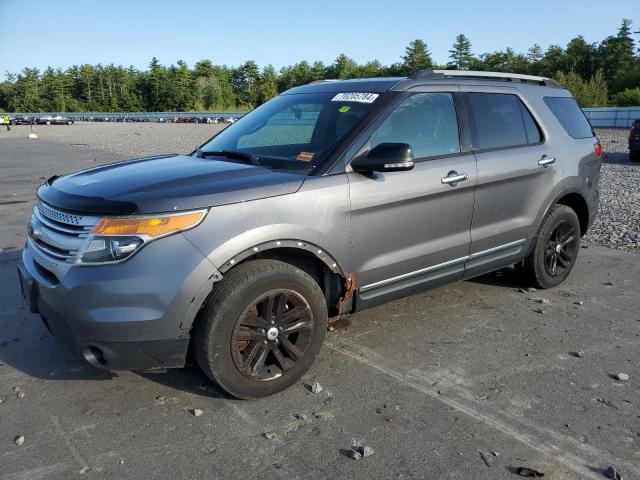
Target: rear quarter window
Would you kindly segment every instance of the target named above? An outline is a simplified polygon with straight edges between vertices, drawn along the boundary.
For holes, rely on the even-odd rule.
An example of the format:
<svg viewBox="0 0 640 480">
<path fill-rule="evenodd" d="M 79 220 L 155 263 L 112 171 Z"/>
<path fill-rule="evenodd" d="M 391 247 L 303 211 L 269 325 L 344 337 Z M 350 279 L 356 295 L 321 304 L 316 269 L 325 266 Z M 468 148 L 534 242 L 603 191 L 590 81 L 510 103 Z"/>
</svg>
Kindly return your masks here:
<svg viewBox="0 0 640 480">
<path fill-rule="evenodd" d="M 594 136 L 593 130 L 584 113 L 580 108 L 574 98 L 568 97 L 544 97 L 544 101 L 569 135 L 575 139 L 590 138 Z"/>
</svg>

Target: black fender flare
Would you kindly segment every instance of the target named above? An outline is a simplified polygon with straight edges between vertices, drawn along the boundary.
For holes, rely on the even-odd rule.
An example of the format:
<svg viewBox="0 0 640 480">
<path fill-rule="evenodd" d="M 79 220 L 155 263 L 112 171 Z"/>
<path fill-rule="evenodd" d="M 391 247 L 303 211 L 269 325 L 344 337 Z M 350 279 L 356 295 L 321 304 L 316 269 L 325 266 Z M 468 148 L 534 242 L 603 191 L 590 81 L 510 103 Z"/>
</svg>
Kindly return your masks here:
<svg viewBox="0 0 640 480">
<path fill-rule="evenodd" d="M 302 240 L 294 239 L 280 239 L 278 240 L 273 240 L 254 245 L 240 252 L 228 259 L 218 267 L 218 271 L 223 274 L 247 258 L 260 252 L 285 248 L 289 248 L 307 251 L 311 253 L 328 267 L 332 272 L 337 274 L 346 279 L 348 275 L 337 260 L 329 253 L 321 247 L 313 243 Z"/>
</svg>

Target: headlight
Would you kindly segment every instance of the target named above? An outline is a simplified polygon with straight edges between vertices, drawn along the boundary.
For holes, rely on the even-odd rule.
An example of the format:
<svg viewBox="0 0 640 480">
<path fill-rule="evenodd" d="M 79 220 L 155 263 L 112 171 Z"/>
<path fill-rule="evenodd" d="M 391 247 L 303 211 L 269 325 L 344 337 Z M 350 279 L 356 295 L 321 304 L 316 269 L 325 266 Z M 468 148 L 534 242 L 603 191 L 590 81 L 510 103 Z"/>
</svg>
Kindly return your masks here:
<svg viewBox="0 0 640 480">
<path fill-rule="evenodd" d="M 198 211 L 152 216 L 104 218 L 100 219 L 76 257 L 76 264 L 83 265 L 93 265 L 119 262 L 131 256 L 145 244 L 156 239 L 190 229 L 198 225 L 207 214 L 207 210 L 198 210 Z"/>
</svg>

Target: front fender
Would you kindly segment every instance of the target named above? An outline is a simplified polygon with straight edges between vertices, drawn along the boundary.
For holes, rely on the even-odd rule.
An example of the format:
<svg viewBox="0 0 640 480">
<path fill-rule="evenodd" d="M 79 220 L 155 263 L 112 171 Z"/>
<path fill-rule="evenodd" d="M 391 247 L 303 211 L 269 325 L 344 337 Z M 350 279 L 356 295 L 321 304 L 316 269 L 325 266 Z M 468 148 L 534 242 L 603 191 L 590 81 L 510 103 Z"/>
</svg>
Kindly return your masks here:
<svg viewBox="0 0 640 480">
<path fill-rule="evenodd" d="M 349 216 L 349 206 L 348 183 L 343 175 L 308 178 L 300 190 L 294 194 L 283 195 L 257 200 L 213 207 L 202 223 L 197 227 L 184 233 L 185 237 L 223 273 L 241 259 L 264 248 L 276 248 L 285 246 L 304 249 L 313 253 L 333 270 L 348 272 L 353 271 Z"/>
</svg>

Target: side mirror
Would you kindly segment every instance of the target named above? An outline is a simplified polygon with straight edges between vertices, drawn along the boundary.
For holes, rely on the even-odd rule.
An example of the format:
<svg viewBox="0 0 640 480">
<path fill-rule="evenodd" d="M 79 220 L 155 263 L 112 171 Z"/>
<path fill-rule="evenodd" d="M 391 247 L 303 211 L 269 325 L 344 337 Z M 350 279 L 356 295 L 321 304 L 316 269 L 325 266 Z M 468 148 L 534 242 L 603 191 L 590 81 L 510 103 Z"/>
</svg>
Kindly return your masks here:
<svg viewBox="0 0 640 480">
<path fill-rule="evenodd" d="M 361 172 L 385 172 L 404 171 L 413 169 L 414 165 L 414 156 L 410 145 L 405 143 L 381 143 L 369 151 L 367 155 L 356 159 L 351 162 L 351 166 L 354 171 Z"/>
</svg>

